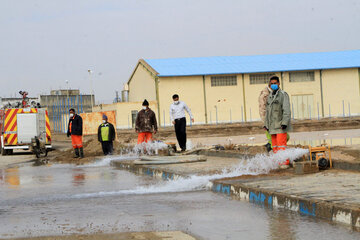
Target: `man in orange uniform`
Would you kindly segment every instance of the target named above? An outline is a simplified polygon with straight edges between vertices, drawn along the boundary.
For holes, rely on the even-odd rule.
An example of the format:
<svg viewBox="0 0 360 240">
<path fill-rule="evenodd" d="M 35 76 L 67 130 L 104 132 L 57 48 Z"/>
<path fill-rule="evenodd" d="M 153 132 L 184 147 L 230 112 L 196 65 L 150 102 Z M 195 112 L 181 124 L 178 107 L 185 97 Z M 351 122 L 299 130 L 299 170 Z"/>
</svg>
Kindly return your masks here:
<svg viewBox="0 0 360 240">
<path fill-rule="evenodd" d="M 70 115 L 70 119 L 69 119 L 67 135 L 68 137 L 71 136 L 72 144 L 72 145 L 74 149 L 74 158 L 78 158 L 78 157 L 82 158 L 84 157 L 83 146 L 82 138 L 83 128 L 83 122 L 81 116 L 80 116 L 76 114 L 74 109 L 70 109 L 69 111 Z"/>
<path fill-rule="evenodd" d="M 145 99 L 142 105 L 143 109 L 138 113 L 136 120 L 136 124 L 135 129 L 138 134 L 138 144 L 145 142 L 151 141 L 152 139 L 152 133 L 156 134 L 158 129 L 157 126 L 156 116 L 154 112 L 149 108 L 149 104 L 147 100 Z"/>
<path fill-rule="evenodd" d="M 271 136 L 272 142 L 273 152 L 275 153 L 281 150 L 285 150 L 287 146 L 287 132 L 291 130 L 291 126 L 290 122 L 291 118 L 290 102 L 288 94 L 284 91 L 279 88 L 280 84 L 279 79 L 276 75 L 270 78 L 270 86 L 272 90 L 267 99 L 266 107 L 265 124 L 264 129 L 268 131 Z M 281 164 L 285 167 L 288 167 L 290 161 L 288 160 Z"/>
</svg>

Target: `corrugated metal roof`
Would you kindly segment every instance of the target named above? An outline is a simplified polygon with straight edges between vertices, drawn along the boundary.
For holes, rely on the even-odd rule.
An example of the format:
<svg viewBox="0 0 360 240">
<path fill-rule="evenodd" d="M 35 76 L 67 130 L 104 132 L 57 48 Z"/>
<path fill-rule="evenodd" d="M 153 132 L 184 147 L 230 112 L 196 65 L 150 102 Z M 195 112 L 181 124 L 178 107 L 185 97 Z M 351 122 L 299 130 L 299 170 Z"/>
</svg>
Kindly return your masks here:
<svg viewBox="0 0 360 240">
<path fill-rule="evenodd" d="M 145 61 L 162 76 L 180 76 L 203 75 L 229 74 L 246 73 L 271 72 L 294 71 L 324 69 L 349 68 L 355 68 L 360 67 L 360 50 L 352 50 L 350 51 L 327 52 L 311 53 L 279 54 L 273 55 L 236 56 L 214 57 L 181 58 L 159 59 L 146 59 Z"/>
</svg>

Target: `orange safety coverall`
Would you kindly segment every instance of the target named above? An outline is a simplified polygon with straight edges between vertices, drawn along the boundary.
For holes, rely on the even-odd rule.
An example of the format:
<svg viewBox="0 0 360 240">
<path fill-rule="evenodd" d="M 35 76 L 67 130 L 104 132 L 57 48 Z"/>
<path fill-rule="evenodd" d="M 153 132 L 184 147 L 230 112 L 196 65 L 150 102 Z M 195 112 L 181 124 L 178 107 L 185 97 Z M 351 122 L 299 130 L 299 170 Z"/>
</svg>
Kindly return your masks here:
<svg viewBox="0 0 360 240">
<path fill-rule="evenodd" d="M 82 136 L 80 135 L 71 135 L 72 145 L 74 149 L 78 148 L 82 148 L 83 146 Z M 71 130 L 72 122 L 70 122 L 69 130 L 71 134 Z"/>
<path fill-rule="evenodd" d="M 145 142 L 152 141 L 152 133 L 150 132 L 140 132 L 142 133 L 138 133 L 138 144 Z"/>
<path fill-rule="evenodd" d="M 279 151 L 284 150 L 286 149 L 287 145 L 287 133 L 279 133 L 277 134 L 273 134 L 271 135 L 272 143 L 273 152 L 276 153 Z M 288 159 L 282 164 L 286 165 L 289 165 L 290 161 Z"/>
</svg>

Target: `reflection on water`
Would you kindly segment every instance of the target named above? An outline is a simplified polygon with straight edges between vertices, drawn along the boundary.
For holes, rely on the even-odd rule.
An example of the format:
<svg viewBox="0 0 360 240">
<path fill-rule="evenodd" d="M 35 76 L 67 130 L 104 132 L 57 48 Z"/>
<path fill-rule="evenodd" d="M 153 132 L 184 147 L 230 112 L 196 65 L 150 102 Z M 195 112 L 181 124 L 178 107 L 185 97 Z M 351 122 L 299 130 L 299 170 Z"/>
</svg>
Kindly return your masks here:
<svg viewBox="0 0 360 240">
<path fill-rule="evenodd" d="M 72 169 L 73 173 L 73 178 L 72 182 L 74 186 L 78 186 L 86 184 L 85 183 L 86 175 L 83 169 L 77 168 L 76 169 Z"/>
<path fill-rule="evenodd" d="M 14 189 L 18 188 L 20 184 L 19 169 L 20 168 L 9 168 L 7 169 L 0 169 L 0 184 L 2 185 L 6 185 L 10 188 Z"/>
<path fill-rule="evenodd" d="M 287 144 L 292 145 L 301 145 L 306 146 L 310 145 L 314 147 L 314 146 L 318 146 L 324 143 L 326 143 L 330 145 L 330 146 L 334 146 L 353 145 L 359 145 L 360 143 L 360 138 L 344 138 L 340 139 L 324 139 L 306 140 L 300 140 L 294 141 L 290 139 L 289 143 Z"/>
<path fill-rule="evenodd" d="M 267 211 L 269 218 L 269 223 L 268 221 L 269 229 L 269 239 L 275 240 L 284 239 L 291 240 L 295 240 L 296 238 L 296 231 L 291 224 L 291 220 L 288 213 L 287 212 L 274 210 L 275 211 Z"/>
</svg>

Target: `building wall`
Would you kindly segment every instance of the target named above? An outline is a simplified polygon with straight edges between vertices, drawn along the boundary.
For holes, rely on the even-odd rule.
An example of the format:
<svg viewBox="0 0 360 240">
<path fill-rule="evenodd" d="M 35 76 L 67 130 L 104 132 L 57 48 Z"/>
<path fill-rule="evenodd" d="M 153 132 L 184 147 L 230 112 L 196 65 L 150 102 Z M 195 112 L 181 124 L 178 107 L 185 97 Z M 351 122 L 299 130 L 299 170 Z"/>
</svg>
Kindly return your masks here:
<svg viewBox="0 0 360 240">
<path fill-rule="evenodd" d="M 318 109 L 321 115 L 321 99 L 320 76 L 320 70 L 316 70 L 314 73 L 314 81 L 308 82 L 289 82 L 289 72 L 283 72 L 283 84 L 282 89 L 286 91 L 289 95 L 292 106 L 292 113 L 295 117 L 300 119 L 305 118 L 313 118 L 318 116 Z"/>
<path fill-rule="evenodd" d="M 158 87 L 159 97 L 159 110 L 161 126 L 170 126 L 170 122 L 169 109 L 172 102 L 172 95 L 176 93 L 180 95 L 180 100 L 185 101 L 190 108 L 194 116 L 196 124 L 211 123 L 216 123 L 216 108 L 217 110 L 217 119 L 218 123 L 225 122 L 256 121 L 260 120 L 258 105 L 258 98 L 261 90 L 266 87 L 266 84 L 250 84 L 250 74 L 237 74 L 237 86 L 211 86 L 211 76 L 205 76 L 205 83 L 202 76 L 166 77 L 159 77 Z M 314 71 L 314 81 L 304 82 L 290 82 L 289 76 L 289 72 L 277 73 L 272 74 L 279 76 L 281 83 L 281 88 L 287 92 L 290 98 L 293 116 L 296 118 L 306 118 L 329 117 L 329 104 L 331 109 L 331 116 L 343 116 L 343 100 L 344 104 L 345 115 L 348 116 L 349 112 L 349 104 L 352 115 L 360 115 L 360 101 L 359 70 L 355 68 L 353 69 L 344 69 L 322 70 L 322 75 L 319 70 Z M 156 99 L 156 91 L 154 81 L 150 74 L 140 65 L 134 75 L 132 84 L 129 91 L 130 101 L 137 98 L 140 106 L 144 96 L 149 99 Z M 322 78 L 324 104 L 322 104 L 321 93 L 320 74 Z M 143 93 L 144 86 L 153 86 L 147 89 L 146 93 Z M 127 116 L 123 123 L 118 125 L 127 126 Z M 205 112 L 204 87 L 205 85 L 206 107 Z M 324 106 L 324 117 L 322 114 L 322 105 Z M 156 105 L 153 110 L 158 114 Z M 189 118 L 186 114 L 188 123 L 189 125 Z M 207 119 L 205 116 L 207 112 Z"/>
<path fill-rule="evenodd" d="M 94 112 L 113 111 L 117 112 L 116 113 L 116 128 L 120 129 L 131 128 L 133 127 L 133 122 L 134 116 L 133 114 L 142 109 L 142 101 L 140 102 L 122 102 L 110 104 L 104 104 L 96 106 L 94 106 Z M 149 101 L 149 106 L 155 113 L 157 115 L 157 103 L 156 101 Z M 157 120 L 158 120 L 158 116 L 157 116 Z"/>
<path fill-rule="evenodd" d="M 242 75 L 237 75 L 237 86 L 211 86 L 211 76 L 206 76 L 206 95 L 207 105 L 208 119 L 208 123 L 216 123 L 216 112 L 217 114 L 217 119 L 218 123 L 224 122 L 235 121 L 239 121 L 244 118 L 242 111 L 244 108 L 243 100 L 243 96 Z"/>
<path fill-rule="evenodd" d="M 350 110 L 353 115 L 360 115 L 360 94 L 359 90 L 360 88 L 359 83 L 360 79 L 359 73 L 357 68 L 352 68 L 350 69 L 324 70 L 322 72 L 323 83 L 324 99 L 324 108 L 325 116 L 329 116 L 329 105 L 331 106 L 330 108 L 331 116 L 343 116 L 343 100 L 344 102 L 344 106 L 345 114 L 347 117 L 349 110 L 348 110 L 350 102 Z"/>
<path fill-rule="evenodd" d="M 129 82 L 128 87 L 129 85 L 129 102 L 133 102 L 142 101 L 146 99 L 149 101 L 156 101 L 156 96 L 155 81 L 148 70 L 140 63 L 137 67 L 132 77 Z"/>
<path fill-rule="evenodd" d="M 205 118 L 203 84 L 202 76 L 191 76 L 187 77 L 159 77 L 159 99 L 161 122 L 163 127 L 165 119 L 165 125 L 170 125 L 170 116 L 169 112 L 170 106 L 173 102 L 172 97 L 174 94 L 178 94 L 181 101 L 183 101 L 188 105 L 191 110 L 195 120 L 198 123 L 205 123 Z M 191 122 L 187 114 L 186 115 L 188 124 Z"/>
</svg>

